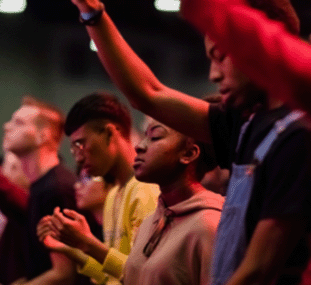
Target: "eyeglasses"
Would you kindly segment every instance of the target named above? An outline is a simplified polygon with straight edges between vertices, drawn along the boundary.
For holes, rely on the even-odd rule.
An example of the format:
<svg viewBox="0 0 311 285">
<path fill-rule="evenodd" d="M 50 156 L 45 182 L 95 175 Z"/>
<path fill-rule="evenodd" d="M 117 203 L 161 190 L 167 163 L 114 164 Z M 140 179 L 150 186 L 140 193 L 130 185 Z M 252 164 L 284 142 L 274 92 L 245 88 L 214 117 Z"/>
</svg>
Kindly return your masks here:
<svg viewBox="0 0 311 285">
<path fill-rule="evenodd" d="M 76 141 L 72 143 L 70 147 L 70 151 L 73 156 L 75 156 L 79 153 L 80 153 L 84 150 L 85 146 L 85 144 L 79 141 Z"/>
<path fill-rule="evenodd" d="M 97 182 L 103 182 L 103 178 L 100 176 L 95 176 L 85 175 L 81 175 L 78 180 L 77 182 L 81 184 L 81 185 L 85 185 L 89 183 L 90 181 Z"/>
</svg>

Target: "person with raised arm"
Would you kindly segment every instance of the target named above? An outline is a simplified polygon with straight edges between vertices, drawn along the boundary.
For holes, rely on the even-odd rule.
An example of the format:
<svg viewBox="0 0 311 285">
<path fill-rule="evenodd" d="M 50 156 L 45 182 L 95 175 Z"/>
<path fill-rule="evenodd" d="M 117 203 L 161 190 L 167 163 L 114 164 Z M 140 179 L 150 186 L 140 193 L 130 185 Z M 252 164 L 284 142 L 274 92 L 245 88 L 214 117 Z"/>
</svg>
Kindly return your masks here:
<svg viewBox="0 0 311 285">
<path fill-rule="evenodd" d="M 114 82 L 123 92 L 134 107 L 178 131 L 202 141 L 213 141 L 219 167 L 230 169 L 231 174 L 225 204 L 218 231 L 213 266 L 213 284 L 269 284 L 275 281 L 278 284 L 299 284 L 309 258 L 309 254 L 303 255 L 302 252 L 306 252 L 308 227 L 311 218 L 309 209 L 310 197 L 310 132 L 301 112 L 290 110 L 281 98 L 289 98 L 284 90 L 289 83 L 277 80 L 273 92 L 281 94 L 267 94 L 265 81 L 257 81 L 240 70 L 233 62 L 230 56 L 230 50 L 222 49 L 222 42 L 213 41 L 213 37 L 205 36 L 206 53 L 211 60 L 210 79 L 219 85 L 219 90 L 223 97 L 223 103 L 215 105 L 199 100 L 163 85 L 146 65 L 125 42 L 105 10 L 104 4 L 97 0 L 71 0 L 81 12 L 80 16 L 81 22 L 85 24 L 88 32 L 98 48 L 98 56 Z M 288 0 L 247 0 L 249 4 L 262 11 L 270 18 L 283 22 L 292 33 L 297 34 L 299 30 L 298 18 Z M 208 15 L 213 18 L 214 35 L 220 32 L 226 17 L 221 8 L 229 1 L 196 2 L 209 7 L 209 3 L 215 4 L 212 11 L 219 9 L 218 13 Z M 256 55 L 256 44 L 247 54 L 239 53 L 240 58 L 253 52 L 252 58 L 266 60 Z M 286 70 L 277 65 L 272 65 L 274 71 L 280 74 Z M 188 1 L 188 8 L 192 11 L 192 1 Z M 205 10 L 199 16 L 205 16 L 209 13 Z M 244 30 L 244 24 L 238 27 Z M 228 5 L 227 11 L 233 6 Z M 302 80 L 300 87 L 304 87 Z M 295 53 L 289 55 L 295 57 Z"/>
<path fill-rule="evenodd" d="M 244 0 L 232 0 L 228 1 L 220 0 L 181 0 L 181 13 L 183 17 L 196 27 L 203 35 L 207 35 L 217 42 L 222 51 L 230 56 L 236 65 L 255 82 L 266 89 L 269 96 L 282 99 L 287 102 L 292 106 L 301 108 L 305 110 L 310 114 L 311 110 L 310 90 L 311 88 L 311 48 L 310 44 L 294 35 L 292 30 L 277 21 L 269 19 L 270 17 L 248 5 L 248 1 Z M 291 4 L 287 1 L 277 0 L 270 0 L 274 6 L 281 5 L 286 9 Z"/>
</svg>

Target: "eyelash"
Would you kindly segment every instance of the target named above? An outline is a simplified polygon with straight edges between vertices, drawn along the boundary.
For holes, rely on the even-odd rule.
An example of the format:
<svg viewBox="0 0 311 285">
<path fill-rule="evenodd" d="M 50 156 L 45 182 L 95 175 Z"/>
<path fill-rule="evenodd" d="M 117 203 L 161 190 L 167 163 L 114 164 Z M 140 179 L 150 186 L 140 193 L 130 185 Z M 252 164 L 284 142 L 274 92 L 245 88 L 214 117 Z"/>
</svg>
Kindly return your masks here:
<svg viewBox="0 0 311 285">
<path fill-rule="evenodd" d="M 160 137 L 151 137 L 150 140 L 152 141 L 156 141 L 162 138 Z"/>
</svg>

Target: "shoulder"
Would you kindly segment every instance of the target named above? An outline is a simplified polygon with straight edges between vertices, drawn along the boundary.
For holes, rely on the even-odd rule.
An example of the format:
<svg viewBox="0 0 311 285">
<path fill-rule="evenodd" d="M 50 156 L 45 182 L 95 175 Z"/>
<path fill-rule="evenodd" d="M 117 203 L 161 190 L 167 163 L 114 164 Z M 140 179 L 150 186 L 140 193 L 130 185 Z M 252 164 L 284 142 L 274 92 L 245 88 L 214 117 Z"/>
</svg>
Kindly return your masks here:
<svg viewBox="0 0 311 285">
<path fill-rule="evenodd" d="M 311 142 L 311 125 L 309 120 L 303 118 L 291 124 L 281 133 L 280 133 L 278 138 L 275 143 L 272 147 L 270 153 L 275 153 L 276 156 L 281 153 L 294 154 L 294 153 L 302 155 L 311 156 L 311 150 L 310 146 Z"/>
<path fill-rule="evenodd" d="M 157 199 L 160 193 L 158 185 L 154 184 L 141 182 L 139 181 L 134 177 L 132 177 L 132 178 L 127 184 L 125 187 L 125 191 L 124 195 L 131 199 L 131 200 L 135 200 L 140 199 L 138 200 L 146 201 L 150 199 Z"/>
<path fill-rule="evenodd" d="M 222 209 L 224 201 L 224 197 L 218 194 L 212 192 L 207 190 L 196 196 L 201 199 L 201 204 L 198 200 L 198 209 L 187 216 L 186 228 L 191 228 L 190 235 L 195 234 L 199 240 L 202 236 L 206 237 L 207 236 L 214 238 L 220 220 L 221 214 Z M 199 202 L 201 205 L 199 207 Z"/>
<path fill-rule="evenodd" d="M 221 215 L 221 211 L 220 211 L 213 209 L 205 209 L 195 213 L 191 219 L 193 223 L 194 227 L 193 226 L 193 231 L 198 237 L 198 239 L 201 239 L 202 235 L 204 236 L 208 236 L 212 235 L 214 237 L 216 233 L 217 229 L 220 219 Z"/>
<path fill-rule="evenodd" d="M 53 173 L 54 177 L 59 184 L 68 184 L 73 185 L 76 181 L 77 178 L 73 172 L 63 165 L 62 164 L 58 164 L 53 170 Z"/>
</svg>

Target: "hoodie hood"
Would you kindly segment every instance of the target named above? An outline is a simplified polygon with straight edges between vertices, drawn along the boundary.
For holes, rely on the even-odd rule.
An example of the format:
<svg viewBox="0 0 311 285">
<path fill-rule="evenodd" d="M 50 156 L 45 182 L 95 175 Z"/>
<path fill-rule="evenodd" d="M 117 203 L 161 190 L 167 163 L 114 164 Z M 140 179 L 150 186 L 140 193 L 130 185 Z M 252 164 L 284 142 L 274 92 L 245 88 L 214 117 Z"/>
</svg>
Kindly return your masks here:
<svg viewBox="0 0 311 285">
<path fill-rule="evenodd" d="M 186 200 L 174 205 L 170 207 L 166 207 L 163 200 L 160 194 L 159 199 L 158 206 L 156 210 L 155 216 L 156 218 L 155 222 L 166 212 L 172 212 L 172 216 L 174 217 L 186 215 L 200 210 L 209 209 L 219 211 L 221 212 L 224 201 L 224 197 L 219 194 L 206 190 L 207 191 L 202 191 Z"/>
</svg>

